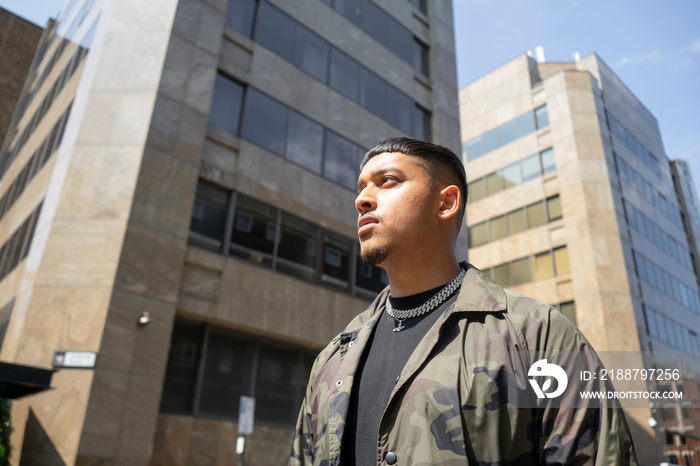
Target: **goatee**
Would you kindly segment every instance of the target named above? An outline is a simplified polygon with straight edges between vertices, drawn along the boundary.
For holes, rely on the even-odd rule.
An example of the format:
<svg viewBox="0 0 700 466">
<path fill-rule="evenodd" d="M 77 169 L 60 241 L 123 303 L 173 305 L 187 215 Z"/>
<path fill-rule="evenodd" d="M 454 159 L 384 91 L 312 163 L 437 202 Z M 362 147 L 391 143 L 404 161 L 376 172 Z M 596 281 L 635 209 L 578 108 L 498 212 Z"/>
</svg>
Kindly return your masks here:
<svg viewBox="0 0 700 466">
<path fill-rule="evenodd" d="M 361 252 L 360 256 L 363 261 L 371 265 L 378 265 L 384 261 L 388 256 L 391 250 L 391 246 L 378 246 L 366 252 Z"/>
</svg>

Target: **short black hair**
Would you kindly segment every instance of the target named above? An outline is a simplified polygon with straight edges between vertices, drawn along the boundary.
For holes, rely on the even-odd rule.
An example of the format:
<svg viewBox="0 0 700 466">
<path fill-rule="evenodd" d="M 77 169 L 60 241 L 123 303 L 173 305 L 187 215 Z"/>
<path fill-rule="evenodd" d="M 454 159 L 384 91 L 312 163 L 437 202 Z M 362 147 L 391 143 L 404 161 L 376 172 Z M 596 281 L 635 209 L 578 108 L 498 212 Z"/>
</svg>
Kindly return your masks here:
<svg viewBox="0 0 700 466">
<path fill-rule="evenodd" d="M 461 202 L 460 228 L 464 218 L 468 194 L 468 188 L 465 169 L 459 157 L 449 149 L 445 147 L 405 137 L 388 139 L 378 144 L 366 153 L 360 165 L 360 171 L 371 158 L 382 153 L 398 153 L 419 158 L 423 164 L 421 164 L 436 182 L 441 172 L 453 175 L 457 182 L 462 195 Z"/>
</svg>

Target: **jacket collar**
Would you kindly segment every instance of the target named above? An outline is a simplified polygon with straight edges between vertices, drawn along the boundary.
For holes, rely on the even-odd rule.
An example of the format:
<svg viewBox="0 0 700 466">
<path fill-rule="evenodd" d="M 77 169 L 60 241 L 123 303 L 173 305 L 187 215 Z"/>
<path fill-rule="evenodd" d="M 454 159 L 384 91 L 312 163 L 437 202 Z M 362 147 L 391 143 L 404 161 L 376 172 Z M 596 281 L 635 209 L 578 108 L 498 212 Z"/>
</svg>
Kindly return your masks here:
<svg viewBox="0 0 700 466">
<path fill-rule="evenodd" d="M 504 289 L 471 264 L 462 261 L 459 265 L 467 271 L 452 312 L 501 312 L 507 310 L 506 297 Z M 350 322 L 341 335 L 345 335 L 358 330 L 377 315 L 383 308 L 389 293 L 389 287 L 386 287 L 374 300 L 367 309 Z M 373 321 L 370 326 L 374 325 Z"/>
</svg>

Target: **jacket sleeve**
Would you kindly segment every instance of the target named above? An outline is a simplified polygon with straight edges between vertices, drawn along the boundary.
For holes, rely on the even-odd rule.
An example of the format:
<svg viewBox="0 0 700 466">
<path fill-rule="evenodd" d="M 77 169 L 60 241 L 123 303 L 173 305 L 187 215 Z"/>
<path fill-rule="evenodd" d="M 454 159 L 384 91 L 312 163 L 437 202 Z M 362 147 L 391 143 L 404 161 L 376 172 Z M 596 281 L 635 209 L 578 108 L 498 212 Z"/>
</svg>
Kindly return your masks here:
<svg viewBox="0 0 700 466">
<path fill-rule="evenodd" d="M 288 464 L 290 466 L 313 465 L 313 457 L 309 454 L 313 451 L 313 447 L 308 443 L 312 440 L 311 428 L 308 424 L 308 420 L 310 419 L 310 415 L 307 410 L 306 396 L 302 403 L 295 428 L 294 437 Z M 307 395 L 309 390 L 310 387 L 307 387 Z"/>
<path fill-rule="evenodd" d="M 539 400 L 543 403 L 536 409 L 539 455 L 542 465 L 610 465 L 629 466 L 638 464 L 624 411 L 617 400 L 599 399 L 586 399 L 581 396 L 581 391 L 613 391 L 611 382 L 598 380 L 582 381 L 578 375 L 581 369 L 594 370 L 603 366 L 596 353 L 578 329 L 558 311 L 552 308 L 546 308 L 541 311 L 542 325 L 537 334 L 539 350 L 535 352 L 535 357 L 543 359 L 549 356 L 561 366 L 568 368 L 568 385 L 562 396 L 556 399 Z"/>
</svg>

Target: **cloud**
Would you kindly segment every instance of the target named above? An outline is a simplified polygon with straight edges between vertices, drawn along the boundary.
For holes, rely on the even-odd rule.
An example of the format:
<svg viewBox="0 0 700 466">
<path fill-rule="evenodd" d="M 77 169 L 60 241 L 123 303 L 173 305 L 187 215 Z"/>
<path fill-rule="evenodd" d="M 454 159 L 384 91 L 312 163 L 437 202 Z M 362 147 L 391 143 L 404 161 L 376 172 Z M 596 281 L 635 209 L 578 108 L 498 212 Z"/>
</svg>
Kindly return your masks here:
<svg viewBox="0 0 700 466">
<path fill-rule="evenodd" d="M 676 63 L 674 67 L 674 72 L 677 72 L 685 68 L 691 64 L 693 59 L 689 58 L 684 58 Z"/>
<path fill-rule="evenodd" d="M 658 51 L 653 51 L 648 53 L 631 57 L 624 57 L 617 62 L 615 66 L 619 68 L 628 65 L 635 65 L 657 63 L 662 60 L 662 54 Z"/>
<path fill-rule="evenodd" d="M 690 51 L 698 53 L 700 53 L 700 38 L 699 38 L 694 41 L 693 41 L 689 47 Z"/>
</svg>

